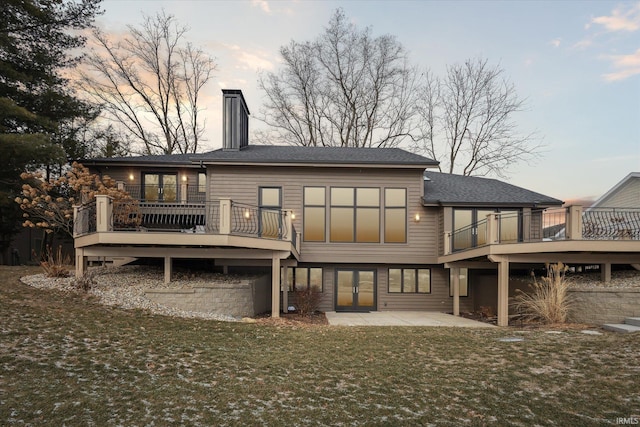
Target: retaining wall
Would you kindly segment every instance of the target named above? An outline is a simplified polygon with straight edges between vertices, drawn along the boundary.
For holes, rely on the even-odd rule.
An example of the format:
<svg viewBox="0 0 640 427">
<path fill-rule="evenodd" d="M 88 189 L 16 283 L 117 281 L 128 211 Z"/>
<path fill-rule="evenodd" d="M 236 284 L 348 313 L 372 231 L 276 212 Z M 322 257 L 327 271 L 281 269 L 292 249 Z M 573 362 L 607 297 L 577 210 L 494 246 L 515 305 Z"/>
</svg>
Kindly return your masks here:
<svg viewBox="0 0 640 427">
<path fill-rule="evenodd" d="M 572 303 L 569 320 L 573 322 L 594 324 L 617 323 L 622 323 L 626 317 L 640 317 L 640 288 L 602 288 L 577 288 L 569 290 Z"/>
<path fill-rule="evenodd" d="M 271 282 L 269 276 L 251 280 L 242 280 L 235 283 L 214 283 L 179 289 L 151 289 L 145 290 L 145 296 L 154 303 L 182 310 L 239 317 L 251 316 L 268 311 L 271 307 Z"/>
</svg>

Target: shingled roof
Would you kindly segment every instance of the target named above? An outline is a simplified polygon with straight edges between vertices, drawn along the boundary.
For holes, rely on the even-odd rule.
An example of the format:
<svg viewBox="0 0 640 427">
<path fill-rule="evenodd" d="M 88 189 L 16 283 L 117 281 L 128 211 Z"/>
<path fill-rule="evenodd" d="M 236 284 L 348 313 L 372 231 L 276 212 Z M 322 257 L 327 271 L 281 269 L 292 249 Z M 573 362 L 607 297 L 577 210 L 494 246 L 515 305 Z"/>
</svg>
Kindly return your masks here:
<svg viewBox="0 0 640 427">
<path fill-rule="evenodd" d="M 423 205 L 458 206 L 464 205 L 485 206 L 549 206 L 562 205 L 563 201 L 519 187 L 494 179 L 478 177 L 473 177 L 427 171 L 425 173 Z"/>
<path fill-rule="evenodd" d="M 181 165 L 191 165 L 198 162 L 201 157 L 210 153 L 188 153 L 186 154 L 176 154 L 154 155 L 120 157 L 98 158 L 81 160 L 80 162 L 85 165 L 91 165 L 95 164 L 100 165 L 106 164 L 111 165 L 123 164 L 121 165 L 147 164 L 162 165 L 162 164 Z"/>
<path fill-rule="evenodd" d="M 364 148 L 342 147 L 317 147 L 253 145 L 241 150 L 216 150 L 203 155 L 196 160 L 214 164 L 225 163 L 234 164 L 268 163 L 277 164 L 305 164 L 324 165 L 347 164 L 390 165 L 397 165 L 421 167 L 436 166 L 439 162 L 398 148 Z"/>
</svg>

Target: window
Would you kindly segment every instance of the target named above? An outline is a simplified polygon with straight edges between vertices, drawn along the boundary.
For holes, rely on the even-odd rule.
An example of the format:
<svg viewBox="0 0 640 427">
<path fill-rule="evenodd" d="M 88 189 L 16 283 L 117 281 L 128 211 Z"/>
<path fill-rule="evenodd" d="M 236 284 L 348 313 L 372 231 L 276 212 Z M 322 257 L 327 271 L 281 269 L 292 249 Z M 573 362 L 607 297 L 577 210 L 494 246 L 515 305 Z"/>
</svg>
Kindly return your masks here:
<svg viewBox="0 0 640 427">
<path fill-rule="evenodd" d="M 454 251 L 480 246 L 487 244 L 487 215 L 498 212 L 501 213 L 500 218 L 500 224 L 499 237 L 501 242 L 516 242 L 521 240 L 520 210 L 482 209 L 454 209 L 453 214 L 453 228 L 454 232 L 452 242 Z"/>
<path fill-rule="evenodd" d="M 460 297 L 468 297 L 469 292 L 468 281 L 468 268 L 459 268 L 459 284 L 460 294 L 459 292 Z M 453 297 L 453 290 L 454 290 L 453 286 L 454 282 L 453 269 L 450 269 L 450 297 Z"/>
<path fill-rule="evenodd" d="M 260 212 L 259 219 L 259 232 L 260 236 L 272 238 L 277 238 L 280 236 L 282 227 L 281 220 L 282 220 L 280 211 L 281 205 L 281 187 L 259 187 L 259 208 Z"/>
<path fill-rule="evenodd" d="M 305 187 L 304 191 L 303 240 L 313 242 L 313 241 L 322 242 L 326 240 L 325 219 L 326 203 L 324 187 Z"/>
<path fill-rule="evenodd" d="M 380 243 L 380 190 L 376 188 L 331 188 L 330 226 L 330 242 Z"/>
<path fill-rule="evenodd" d="M 406 233 L 407 224 L 406 197 L 406 189 L 387 188 L 385 191 L 385 220 L 384 239 L 385 243 L 406 243 L 407 238 Z"/>
<path fill-rule="evenodd" d="M 201 193 L 205 193 L 206 191 L 206 174 L 201 172 L 199 173 L 198 174 L 198 192 Z"/>
<path fill-rule="evenodd" d="M 398 268 L 394 269 L 389 269 L 388 282 L 388 293 L 430 293 L 430 269 L 425 269 L 406 268 L 402 269 Z"/>
<path fill-rule="evenodd" d="M 288 287 L 289 291 L 300 290 L 304 290 L 312 288 L 320 292 L 323 292 L 323 279 L 322 268 L 311 267 L 309 268 L 305 267 L 287 268 L 288 276 Z"/>
</svg>

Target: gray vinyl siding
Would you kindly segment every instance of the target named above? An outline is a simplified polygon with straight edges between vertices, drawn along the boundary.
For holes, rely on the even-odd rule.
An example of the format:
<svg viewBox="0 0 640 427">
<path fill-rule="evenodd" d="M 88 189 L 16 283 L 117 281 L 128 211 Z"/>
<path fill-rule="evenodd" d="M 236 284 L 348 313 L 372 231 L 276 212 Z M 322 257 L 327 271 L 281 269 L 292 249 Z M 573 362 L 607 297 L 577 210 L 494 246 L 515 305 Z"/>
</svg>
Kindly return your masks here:
<svg viewBox="0 0 640 427">
<path fill-rule="evenodd" d="M 610 208 L 640 208 L 640 178 L 631 178 L 624 186 L 614 193 L 598 204 L 599 207 Z"/>
<path fill-rule="evenodd" d="M 215 166 L 208 169 L 210 199 L 229 198 L 238 202 L 256 205 L 258 201 L 258 187 L 263 186 L 282 187 L 283 208 L 293 210 L 296 215 L 294 226 L 299 233 L 303 231 L 303 189 L 307 186 L 319 186 L 327 188 L 327 201 L 329 197 L 329 187 L 375 187 L 381 189 L 381 202 L 384 188 L 407 188 L 407 243 L 383 243 L 384 208 L 382 202 L 380 208 L 381 222 L 381 235 L 380 243 L 329 243 L 330 211 L 328 204 L 325 212 L 326 242 L 302 242 L 300 253 L 302 262 L 315 263 L 338 263 L 342 262 L 359 263 L 396 263 L 433 264 L 437 262 L 437 239 L 438 221 L 437 208 L 426 208 L 421 205 L 422 179 L 422 171 L 414 169 L 362 169 L 297 167 L 231 166 Z M 415 213 L 420 213 L 420 222 L 414 221 Z"/>
</svg>

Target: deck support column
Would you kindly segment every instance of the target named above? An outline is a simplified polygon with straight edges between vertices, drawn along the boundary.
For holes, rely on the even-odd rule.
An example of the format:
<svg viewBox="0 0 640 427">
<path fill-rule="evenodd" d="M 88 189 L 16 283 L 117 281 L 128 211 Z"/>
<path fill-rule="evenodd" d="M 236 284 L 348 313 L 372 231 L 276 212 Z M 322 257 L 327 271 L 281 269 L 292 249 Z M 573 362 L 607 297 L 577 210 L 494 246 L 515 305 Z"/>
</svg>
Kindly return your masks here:
<svg viewBox="0 0 640 427">
<path fill-rule="evenodd" d="M 499 257 L 501 258 L 498 264 L 498 296 L 497 313 L 498 317 L 497 322 L 498 326 L 508 326 L 508 312 L 509 308 L 508 305 L 509 283 L 509 262 L 507 257 Z"/>
<path fill-rule="evenodd" d="M 84 248 L 75 248 L 75 272 L 76 278 L 80 278 L 84 276 L 87 268 L 87 258 L 84 254 Z"/>
<path fill-rule="evenodd" d="M 452 285 L 453 287 L 453 316 L 460 316 L 460 268 L 456 267 L 451 268 L 451 273 L 453 281 Z"/>
<path fill-rule="evenodd" d="M 272 257 L 272 317 L 276 318 L 280 317 L 280 259 L 277 254 L 274 253 Z"/>
<path fill-rule="evenodd" d="M 164 259 L 164 283 L 168 283 L 171 281 L 172 273 L 172 260 L 170 256 L 165 256 Z"/>
<path fill-rule="evenodd" d="M 288 279 L 288 271 L 289 267 L 285 265 L 282 269 L 282 285 L 281 283 L 282 291 L 282 311 L 285 313 L 289 312 L 288 311 L 288 286 L 289 288 Z"/>
<path fill-rule="evenodd" d="M 605 283 L 609 283 L 611 280 L 611 263 L 605 263 L 600 265 L 601 275 L 601 281 Z"/>
</svg>

